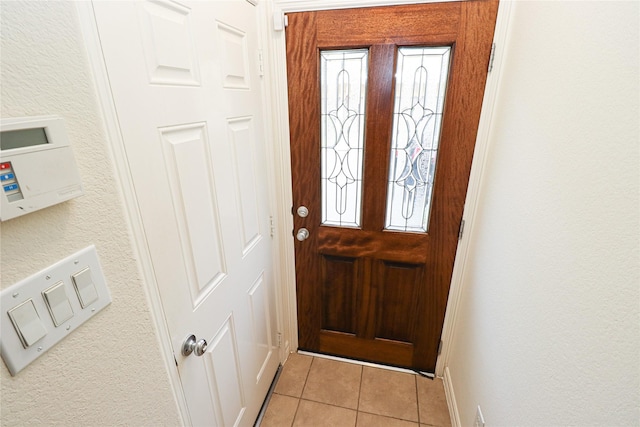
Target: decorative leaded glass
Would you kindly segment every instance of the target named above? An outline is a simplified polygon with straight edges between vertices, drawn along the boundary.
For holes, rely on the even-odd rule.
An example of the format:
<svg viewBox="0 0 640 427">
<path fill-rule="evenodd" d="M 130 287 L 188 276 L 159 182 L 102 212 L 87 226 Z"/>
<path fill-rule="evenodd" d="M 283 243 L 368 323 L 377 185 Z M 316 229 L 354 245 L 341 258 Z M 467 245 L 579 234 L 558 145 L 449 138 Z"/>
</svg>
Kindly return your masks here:
<svg viewBox="0 0 640 427">
<path fill-rule="evenodd" d="M 395 90 L 395 101 L 388 186 L 385 229 L 409 232 L 427 232 L 428 227 L 432 192 L 433 188 L 450 56 L 451 47 L 403 47 L 398 50 Z"/>
<path fill-rule="evenodd" d="M 368 54 L 368 49 L 321 51 L 321 181 L 322 197 L 322 225 L 349 227 L 359 227 L 361 218 L 362 183 L 364 144 L 364 127 Z"/>
</svg>

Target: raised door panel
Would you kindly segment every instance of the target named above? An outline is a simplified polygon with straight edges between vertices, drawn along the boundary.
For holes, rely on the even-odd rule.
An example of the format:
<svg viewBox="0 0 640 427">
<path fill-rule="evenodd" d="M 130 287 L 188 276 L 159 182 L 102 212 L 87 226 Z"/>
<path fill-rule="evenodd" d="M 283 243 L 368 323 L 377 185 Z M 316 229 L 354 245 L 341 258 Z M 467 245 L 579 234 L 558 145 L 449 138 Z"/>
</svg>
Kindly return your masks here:
<svg viewBox="0 0 640 427">
<path fill-rule="evenodd" d="M 221 64 L 223 87 L 229 89 L 250 89 L 249 56 L 246 35 L 244 31 L 222 22 L 217 22 L 218 33 L 221 56 L 223 60 Z"/>
<path fill-rule="evenodd" d="M 163 1 L 159 2 L 140 2 L 137 6 L 145 57 L 150 83 L 155 84 L 196 86 L 200 84 L 198 63 L 191 27 L 190 9 L 175 2 Z"/>
<path fill-rule="evenodd" d="M 228 130 L 229 140 L 232 147 L 233 162 L 235 175 L 233 180 L 238 196 L 237 217 L 240 221 L 240 228 L 242 236 L 242 253 L 244 257 L 256 245 L 261 236 L 259 218 L 259 202 L 256 190 L 256 179 L 255 172 L 257 168 L 255 162 L 255 132 L 252 117 L 242 117 L 228 120 Z"/>
<path fill-rule="evenodd" d="M 358 269 L 358 261 L 352 258 L 338 257 L 323 255 L 321 263 L 322 274 L 321 293 L 322 315 L 321 326 L 322 330 L 356 334 L 356 308 Z"/>
<path fill-rule="evenodd" d="M 205 363 L 212 401 L 216 402 L 218 418 L 218 425 L 223 426 L 236 426 L 241 419 L 246 407 L 245 392 L 241 375 L 240 360 L 234 323 L 233 315 L 230 315 L 219 330 L 208 342 L 210 343 L 205 354 Z"/>
<path fill-rule="evenodd" d="M 189 279 L 189 290 L 195 308 L 226 275 L 224 261 L 224 248 L 221 241 L 218 217 L 213 181 L 213 173 L 210 160 L 210 149 L 207 133 L 207 127 L 205 123 L 160 128 L 159 132 L 165 156 L 165 165 L 178 227 L 180 231 L 182 252 Z"/>
<path fill-rule="evenodd" d="M 269 308 L 269 294 L 266 281 L 263 272 L 251 287 L 248 292 L 251 317 L 253 329 L 252 334 L 255 358 L 253 366 L 258 370 L 254 374 L 255 383 L 259 383 L 268 366 L 268 362 L 272 354 L 273 348 L 271 340 L 271 316 Z"/>
<path fill-rule="evenodd" d="M 374 286 L 377 290 L 377 306 L 375 311 L 377 314 L 375 332 L 375 338 L 414 344 L 415 320 L 418 315 L 418 302 L 419 293 L 423 283 L 423 266 L 385 261 L 378 261 L 375 266 L 377 272 L 373 276 Z"/>
</svg>

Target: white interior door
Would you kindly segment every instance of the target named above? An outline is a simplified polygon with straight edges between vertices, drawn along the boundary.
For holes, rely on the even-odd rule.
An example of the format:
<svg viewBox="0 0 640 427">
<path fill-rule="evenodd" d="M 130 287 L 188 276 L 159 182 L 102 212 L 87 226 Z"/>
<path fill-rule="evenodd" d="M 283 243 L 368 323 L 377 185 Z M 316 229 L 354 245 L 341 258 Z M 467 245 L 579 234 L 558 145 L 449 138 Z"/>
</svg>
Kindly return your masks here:
<svg viewBox="0 0 640 427">
<path fill-rule="evenodd" d="M 113 97 L 154 269 L 192 424 L 228 426 L 253 424 L 278 365 L 278 356 L 275 347 L 275 301 L 272 279 L 272 264 L 263 131 L 261 81 L 258 71 L 258 51 L 257 8 L 245 0 L 219 1 L 94 2 L 94 10 Z M 181 354 L 183 343 L 190 334 L 209 343 L 203 356 Z"/>
</svg>

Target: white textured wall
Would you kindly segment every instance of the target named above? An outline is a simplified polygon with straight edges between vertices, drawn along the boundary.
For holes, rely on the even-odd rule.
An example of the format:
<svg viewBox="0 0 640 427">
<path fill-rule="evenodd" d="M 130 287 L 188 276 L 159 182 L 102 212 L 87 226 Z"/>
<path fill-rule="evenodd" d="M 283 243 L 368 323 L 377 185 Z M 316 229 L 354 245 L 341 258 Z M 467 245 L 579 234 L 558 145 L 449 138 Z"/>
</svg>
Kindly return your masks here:
<svg viewBox="0 0 640 427">
<path fill-rule="evenodd" d="M 13 378 L 5 366 L 1 366 L 1 425 L 6 426 L 33 425 L 98 426 L 131 425 L 140 426 L 179 425 L 180 421 L 152 323 L 123 212 L 123 206 L 114 177 L 114 171 L 97 111 L 97 105 L 77 21 L 75 6 L 72 2 L 23 2 L 1 1 L 2 40 L 1 49 L 1 115 L 5 117 L 57 114 L 64 117 L 86 194 L 72 201 L 1 224 L 2 288 L 6 287 L 91 244 L 96 245 L 113 299 L 112 304 Z"/>
<path fill-rule="evenodd" d="M 515 2 L 478 210 L 473 229 L 462 300 L 455 330 L 449 368 L 463 426 L 473 426 L 476 405 L 481 405 L 488 426 L 548 426 L 552 425 L 601 426 L 640 426 L 640 245 L 639 32 L 640 14 L 638 2 L 539 2 Z"/>
</svg>

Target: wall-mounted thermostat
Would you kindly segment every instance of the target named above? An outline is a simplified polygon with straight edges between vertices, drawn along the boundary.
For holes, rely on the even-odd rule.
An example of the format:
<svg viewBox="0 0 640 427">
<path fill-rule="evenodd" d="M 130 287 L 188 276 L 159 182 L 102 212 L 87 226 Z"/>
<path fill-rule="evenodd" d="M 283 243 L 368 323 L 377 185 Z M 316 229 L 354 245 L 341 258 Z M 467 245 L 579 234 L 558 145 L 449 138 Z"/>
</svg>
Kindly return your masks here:
<svg viewBox="0 0 640 427">
<path fill-rule="evenodd" d="M 83 192 L 78 170 L 64 125 L 63 119 L 55 116 L 40 116 L 38 117 L 0 119 L 0 184 L 2 188 L 0 196 L 0 220 L 4 221 L 81 196 Z"/>
</svg>

